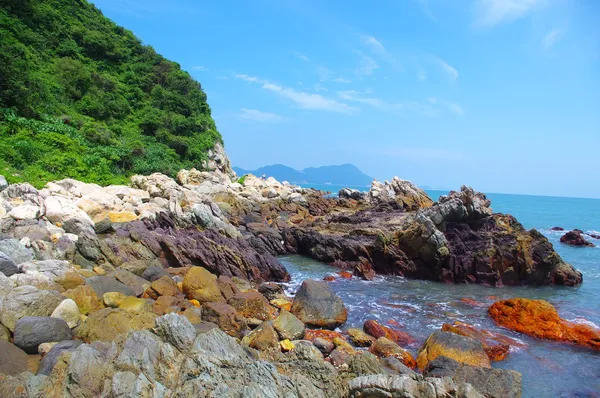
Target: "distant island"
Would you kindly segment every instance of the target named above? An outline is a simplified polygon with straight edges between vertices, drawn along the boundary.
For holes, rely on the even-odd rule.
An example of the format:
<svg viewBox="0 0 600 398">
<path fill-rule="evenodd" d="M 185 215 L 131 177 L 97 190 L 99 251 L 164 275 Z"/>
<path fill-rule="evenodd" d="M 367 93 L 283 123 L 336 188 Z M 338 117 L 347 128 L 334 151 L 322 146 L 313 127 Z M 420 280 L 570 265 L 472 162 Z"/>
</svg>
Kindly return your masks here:
<svg viewBox="0 0 600 398">
<path fill-rule="evenodd" d="M 287 181 L 294 184 L 325 184 L 340 185 L 369 186 L 374 178 L 365 174 L 355 166 L 351 164 L 336 165 L 306 168 L 300 171 L 281 164 L 274 164 L 276 165 L 265 166 L 255 170 L 247 170 L 237 167 L 233 167 L 234 171 L 240 176 L 247 174 L 253 174 L 257 176 L 265 175 L 268 177 L 273 177 L 280 181 Z"/>
</svg>

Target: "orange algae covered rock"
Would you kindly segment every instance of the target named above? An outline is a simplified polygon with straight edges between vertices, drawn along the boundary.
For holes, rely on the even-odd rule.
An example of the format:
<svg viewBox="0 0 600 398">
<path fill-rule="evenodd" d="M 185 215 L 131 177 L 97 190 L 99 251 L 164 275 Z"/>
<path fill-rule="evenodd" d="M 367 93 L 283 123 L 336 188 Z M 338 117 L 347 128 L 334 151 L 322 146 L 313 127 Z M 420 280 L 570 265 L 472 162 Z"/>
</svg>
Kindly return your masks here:
<svg viewBox="0 0 600 398">
<path fill-rule="evenodd" d="M 368 334 L 376 338 L 385 337 L 388 339 L 393 341 L 401 346 L 408 345 L 414 342 L 414 339 L 408 334 L 402 331 L 396 330 L 382 325 L 378 322 L 374 320 L 367 320 L 363 326 L 363 330 Z"/>
<path fill-rule="evenodd" d="M 335 338 L 340 338 L 346 340 L 346 337 L 340 333 L 335 331 L 319 329 L 306 329 L 305 331 L 304 340 L 312 341 L 317 338 L 321 338 L 332 343 Z"/>
<path fill-rule="evenodd" d="M 588 325 L 569 322 L 561 318 L 554 307 L 546 301 L 521 298 L 515 298 L 496 302 L 489 308 L 488 313 L 493 320 L 503 327 L 538 338 L 570 342 L 579 345 L 591 347 L 596 350 L 600 350 L 600 329 Z"/>
</svg>

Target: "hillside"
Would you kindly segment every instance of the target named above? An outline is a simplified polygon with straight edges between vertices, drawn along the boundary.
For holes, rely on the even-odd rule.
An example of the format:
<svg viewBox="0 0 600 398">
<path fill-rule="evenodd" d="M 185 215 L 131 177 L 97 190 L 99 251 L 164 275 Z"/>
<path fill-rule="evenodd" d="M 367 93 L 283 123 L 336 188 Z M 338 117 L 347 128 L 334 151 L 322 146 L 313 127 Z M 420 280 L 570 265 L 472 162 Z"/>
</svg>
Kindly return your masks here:
<svg viewBox="0 0 600 398">
<path fill-rule="evenodd" d="M 259 176 L 264 175 L 271 176 L 280 181 L 286 181 L 297 184 L 304 184 L 308 183 L 315 184 L 325 184 L 329 183 L 339 185 L 367 186 L 371 184 L 373 178 L 365 174 L 352 164 L 337 165 L 306 168 L 305 170 L 299 171 L 284 165 L 278 164 L 262 167 L 256 170 L 245 170 L 234 166 L 234 170 L 239 176 L 250 173 Z"/>
<path fill-rule="evenodd" d="M 209 149 L 222 139 L 216 128 L 202 86 L 177 64 L 162 57 L 127 30 L 116 25 L 86 0 L 3 0 L 0 6 L 0 171 L 10 182 L 25 181 L 40 185 L 46 181 L 67 177 L 102 183 L 123 181 L 128 175 L 135 173 L 147 174 L 158 171 L 172 175 L 182 168 L 200 167 Z"/>
</svg>

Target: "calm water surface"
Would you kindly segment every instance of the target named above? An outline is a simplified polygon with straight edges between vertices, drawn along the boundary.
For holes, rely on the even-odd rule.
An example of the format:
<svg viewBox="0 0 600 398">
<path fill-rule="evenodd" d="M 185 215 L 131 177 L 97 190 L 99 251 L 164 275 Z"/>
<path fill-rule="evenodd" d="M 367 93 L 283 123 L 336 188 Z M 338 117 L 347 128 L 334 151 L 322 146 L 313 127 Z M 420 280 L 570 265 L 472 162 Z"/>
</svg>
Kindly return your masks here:
<svg viewBox="0 0 600 398">
<path fill-rule="evenodd" d="M 419 347 L 431 332 L 440 329 L 443 323 L 462 321 L 478 327 L 501 332 L 524 342 L 527 348 L 513 350 L 505 361 L 494 363 L 494 367 L 517 370 L 523 374 L 523 397 L 600 397 L 600 352 L 561 343 L 535 339 L 498 327 L 487 315 L 487 309 L 494 301 L 514 297 L 522 297 L 547 300 L 555 306 L 562 317 L 572 321 L 600 325 L 600 248 L 574 248 L 559 243 L 561 233 L 549 231 L 554 225 L 570 229 L 577 228 L 591 232 L 600 231 L 600 200 L 496 194 L 489 194 L 494 211 L 513 214 L 527 228 L 535 228 L 546 235 L 560 255 L 583 273 L 585 282 L 576 288 L 553 287 L 509 287 L 497 288 L 474 285 L 451 285 L 393 277 L 379 277 L 370 282 L 357 279 L 333 281 L 330 285 L 342 298 L 349 311 L 349 320 L 343 328 L 360 327 L 367 319 L 376 319 L 385 324 L 401 328 L 417 338 L 418 343 L 409 349 L 415 354 Z M 337 268 L 300 256 L 285 256 L 280 259 L 293 277 L 287 288 L 292 294 L 306 278 L 320 279 L 336 272 Z M 446 192 L 428 191 L 429 195 L 435 199 Z M 321 186 L 318 188 L 338 191 L 337 187 Z M 473 298 L 477 303 L 465 303 L 464 298 Z M 589 238 L 599 246 L 600 241 Z"/>
</svg>

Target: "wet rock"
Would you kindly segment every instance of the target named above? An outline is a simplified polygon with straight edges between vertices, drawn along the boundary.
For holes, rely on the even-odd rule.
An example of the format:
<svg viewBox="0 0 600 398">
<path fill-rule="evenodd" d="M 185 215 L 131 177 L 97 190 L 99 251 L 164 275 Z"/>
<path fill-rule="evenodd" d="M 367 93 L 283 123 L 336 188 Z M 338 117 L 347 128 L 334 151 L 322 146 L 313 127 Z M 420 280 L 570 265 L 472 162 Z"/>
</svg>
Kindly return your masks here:
<svg viewBox="0 0 600 398">
<path fill-rule="evenodd" d="M 548 301 L 519 298 L 497 301 L 489 308 L 488 313 L 495 322 L 506 328 L 538 338 L 570 342 L 574 344 L 590 347 L 596 350 L 600 350 L 600 329 L 584 324 L 568 322 L 561 318 L 554 307 Z"/>
<path fill-rule="evenodd" d="M 234 295 L 228 302 L 239 314 L 247 318 L 255 318 L 261 320 L 261 321 L 273 319 L 272 308 L 264 296 L 258 292 L 242 292 Z"/>
<path fill-rule="evenodd" d="M 475 339 L 448 332 L 438 331 L 431 334 L 418 353 L 417 362 L 419 369 L 423 370 L 429 362 L 440 356 L 445 356 L 462 363 L 474 366 L 489 368 L 491 367 L 489 358 L 481 343 Z"/>
<path fill-rule="evenodd" d="M 516 340 L 503 335 L 486 330 L 480 330 L 470 325 L 458 321 L 453 324 L 443 324 L 442 330 L 473 338 L 481 342 L 491 361 L 500 361 L 505 359 L 509 352 L 511 346 L 522 347 L 525 345 Z"/>
<path fill-rule="evenodd" d="M 303 338 L 305 333 L 305 326 L 298 318 L 288 311 L 282 309 L 280 313 L 273 323 L 274 328 L 278 333 L 281 339 L 297 340 Z"/>
<path fill-rule="evenodd" d="M 470 383 L 475 389 L 486 397 L 493 398 L 517 398 L 522 396 L 522 377 L 520 373 L 513 370 L 492 369 L 462 364 L 444 356 L 440 356 L 429 363 L 424 372 L 424 376 L 429 377 L 451 377 L 455 383 Z"/>
<path fill-rule="evenodd" d="M 431 378 L 423 378 L 417 375 L 404 375 L 400 376 L 392 375 L 368 375 L 355 378 L 349 381 L 349 386 L 350 390 L 349 397 L 353 398 L 376 397 L 416 397 L 445 398 L 449 397 L 462 398 L 484 398 L 484 396 L 476 391 L 470 384 L 462 383 L 456 383 L 448 378 L 443 379 Z"/>
<path fill-rule="evenodd" d="M 16 264 L 9 256 L 2 252 L 0 252 L 0 273 L 4 274 L 5 276 L 9 277 L 19 272 L 19 268 Z"/>
<path fill-rule="evenodd" d="M 72 352 L 83 343 L 81 341 L 73 340 L 64 340 L 54 345 L 50 351 L 43 357 L 39 365 L 37 372 L 38 375 L 45 375 L 47 376 L 51 374 L 52 370 L 57 362 L 60 355 L 64 352 Z"/>
<path fill-rule="evenodd" d="M 273 326 L 273 321 L 266 321 L 261 323 L 258 327 L 251 332 L 242 339 L 242 344 L 261 351 L 277 348 L 279 347 L 279 337 L 276 331 Z"/>
<path fill-rule="evenodd" d="M 370 352 L 377 356 L 382 358 L 393 357 L 401 361 L 405 365 L 411 369 L 416 367 L 416 362 L 412 355 L 406 350 L 402 348 L 394 342 L 384 337 L 379 337 L 375 342 L 369 349 L 369 353 Z"/>
<path fill-rule="evenodd" d="M 16 323 L 14 331 L 14 344 L 29 354 L 36 354 L 38 351 L 38 346 L 43 343 L 52 342 L 59 342 L 65 340 L 70 340 L 72 336 L 70 328 L 64 320 L 50 317 L 32 316 L 20 318 Z"/>
<path fill-rule="evenodd" d="M 188 299 L 197 299 L 201 304 L 209 302 L 216 302 L 223 301 L 217 280 L 217 277 L 204 268 L 202 267 L 191 267 L 184 278 L 183 285 L 183 292 Z"/>
<path fill-rule="evenodd" d="M 368 320 L 364 323 L 363 328 L 364 332 L 376 338 L 384 337 L 395 342 L 400 345 L 405 346 L 410 344 L 414 342 L 414 340 L 411 336 L 404 332 L 387 327 L 382 325 L 378 322 L 374 320 Z"/>
<path fill-rule="evenodd" d="M 104 294 L 108 292 L 118 292 L 123 294 L 127 296 L 134 296 L 135 294 L 134 290 L 130 287 L 124 284 L 116 279 L 112 277 L 106 276 L 95 276 L 86 278 L 86 285 L 90 286 L 95 292 L 98 297 L 103 297 Z"/>
<path fill-rule="evenodd" d="M 15 375 L 28 370 L 28 355 L 22 350 L 16 346 L 8 342 L 0 340 L 0 374 L 9 375 Z"/>
<path fill-rule="evenodd" d="M 292 305 L 291 312 L 307 325 L 314 327 L 333 329 L 345 323 L 347 319 L 347 311 L 342 301 L 331 289 L 327 283 L 321 281 L 309 280 L 305 280 L 296 294 Z"/>
<path fill-rule="evenodd" d="M 72 299 L 65 299 L 60 303 L 56 309 L 52 312 L 51 317 L 61 319 L 65 321 L 70 329 L 75 327 L 80 323 L 81 314 L 77 305 Z"/>
<path fill-rule="evenodd" d="M 75 329 L 75 335 L 80 339 L 87 341 L 112 341 L 120 334 L 124 334 L 131 330 L 137 330 L 148 329 L 154 327 L 155 321 L 155 315 L 151 313 L 134 313 L 121 309 L 105 308 L 89 315 L 83 324 L 82 324 Z"/>
<path fill-rule="evenodd" d="M 77 305 L 81 313 L 85 315 L 89 314 L 91 312 L 104 308 L 102 301 L 98 296 L 95 291 L 91 286 L 87 285 L 82 285 L 67 291 L 63 293 L 63 296 L 67 297 L 73 300 Z"/>
<path fill-rule="evenodd" d="M 358 276 L 365 280 L 372 281 L 376 274 L 372 264 L 368 260 L 363 257 L 360 257 L 359 261 L 354 270 L 354 275 Z"/>
<path fill-rule="evenodd" d="M 203 304 L 202 308 L 202 319 L 205 321 L 214 323 L 218 325 L 220 329 L 221 329 L 231 336 L 238 336 L 244 325 L 236 311 L 232 306 L 221 302 L 211 302 Z"/>
<path fill-rule="evenodd" d="M 9 292 L 0 302 L 0 322 L 10 330 L 13 331 L 18 320 L 24 317 L 31 316 L 50 316 L 64 298 L 56 292 L 43 290 L 39 290 L 34 287 L 25 285 L 25 286 L 16 287 Z"/>
<path fill-rule="evenodd" d="M 346 331 L 354 345 L 361 347 L 368 347 L 372 345 L 376 339 L 376 338 L 370 335 L 359 329 L 355 328 L 351 328 Z"/>
<path fill-rule="evenodd" d="M 580 230 L 574 230 L 568 232 L 560 238 L 560 242 L 568 245 L 582 247 L 595 247 L 595 245 L 584 238 Z"/>
</svg>

